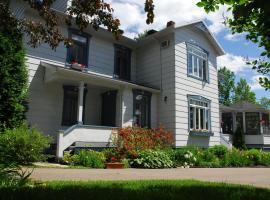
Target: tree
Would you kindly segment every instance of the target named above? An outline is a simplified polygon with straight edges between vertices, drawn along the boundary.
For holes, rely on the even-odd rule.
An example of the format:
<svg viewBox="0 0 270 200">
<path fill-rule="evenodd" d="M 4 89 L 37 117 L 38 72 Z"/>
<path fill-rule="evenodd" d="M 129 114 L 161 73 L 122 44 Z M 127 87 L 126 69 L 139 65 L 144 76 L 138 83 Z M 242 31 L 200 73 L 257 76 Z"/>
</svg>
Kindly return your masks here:
<svg viewBox="0 0 270 200">
<path fill-rule="evenodd" d="M 266 0 L 201 0 L 197 5 L 204 8 L 207 13 L 212 12 L 218 9 L 220 5 L 228 5 L 228 10 L 232 10 L 232 17 L 226 19 L 225 23 L 231 28 L 232 33 L 246 33 L 246 39 L 252 42 L 257 44 L 264 49 L 261 54 L 261 58 L 247 63 L 253 65 L 253 69 L 256 69 L 258 73 L 263 75 L 259 80 L 261 85 L 266 89 L 270 89 L 270 30 L 270 1 Z"/>
<path fill-rule="evenodd" d="M 231 96 L 234 89 L 235 74 L 231 71 L 225 67 L 218 69 L 218 80 L 219 98 L 219 103 L 220 103 L 227 106 L 231 105 L 232 101 L 232 97 Z"/>
<path fill-rule="evenodd" d="M 237 84 L 234 91 L 234 98 L 233 96 L 234 103 L 241 102 L 241 101 L 245 101 L 256 104 L 256 96 L 254 92 L 252 92 L 250 87 L 245 79 L 241 78 Z"/>
<path fill-rule="evenodd" d="M 17 19 L 12 15 L 13 20 L 17 20 L 18 25 L 18 29 L 22 32 L 27 34 L 29 38 L 29 44 L 33 47 L 37 47 L 42 43 L 46 43 L 50 45 L 53 50 L 63 41 L 66 45 L 72 45 L 72 41 L 68 38 L 61 34 L 58 28 L 59 23 L 63 17 L 61 16 L 55 11 L 51 8 L 52 4 L 57 0 L 15 0 L 18 1 L 22 1 L 28 4 L 31 9 L 35 10 L 42 20 L 38 19 Z M 116 39 L 120 37 L 123 32 L 120 28 L 120 20 L 113 17 L 113 9 L 110 4 L 107 3 L 102 0 L 72 0 L 71 6 L 67 8 L 66 12 L 65 23 L 69 26 L 76 25 L 82 32 L 89 24 L 96 30 L 101 26 L 103 26 L 113 33 Z M 146 23 L 148 24 L 153 23 L 154 17 L 154 9 L 153 0 L 145 0 L 145 11 L 147 15 Z M 7 16 L 12 12 L 2 12 L 0 18 L 0 23 L 4 25 L 11 16 Z M 11 0 L 1 0 L 0 5 L 0 10 L 9 10 L 9 4 Z"/>
<path fill-rule="evenodd" d="M 270 99 L 266 97 L 263 97 L 259 100 L 258 104 L 259 102 L 259 106 L 260 105 L 265 108 L 270 110 Z"/>
<path fill-rule="evenodd" d="M 11 17 L 5 19 L 7 23 L 3 26 L 2 24 L 0 27 L 0 103 L 0 134 L 6 128 L 12 128 L 19 127 L 24 122 L 26 108 L 24 103 L 26 98 L 27 92 L 27 72 L 25 64 L 25 52 L 23 47 L 22 36 L 21 32 L 17 28 L 17 20 Z M 0 9 L 0 15 L 8 11 Z"/>
</svg>

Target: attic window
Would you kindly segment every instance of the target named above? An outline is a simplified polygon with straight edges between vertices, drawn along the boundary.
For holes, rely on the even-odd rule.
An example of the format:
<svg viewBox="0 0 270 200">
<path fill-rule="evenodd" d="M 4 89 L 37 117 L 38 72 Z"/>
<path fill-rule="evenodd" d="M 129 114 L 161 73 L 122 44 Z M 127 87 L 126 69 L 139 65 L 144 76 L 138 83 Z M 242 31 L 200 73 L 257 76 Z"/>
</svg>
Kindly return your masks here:
<svg viewBox="0 0 270 200">
<path fill-rule="evenodd" d="M 188 62 L 187 66 L 188 68 L 188 75 L 192 77 L 196 78 L 200 80 L 207 81 L 209 80 L 208 67 L 208 55 L 205 50 L 195 45 L 189 44 L 187 44 L 187 48 Z"/>
</svg>

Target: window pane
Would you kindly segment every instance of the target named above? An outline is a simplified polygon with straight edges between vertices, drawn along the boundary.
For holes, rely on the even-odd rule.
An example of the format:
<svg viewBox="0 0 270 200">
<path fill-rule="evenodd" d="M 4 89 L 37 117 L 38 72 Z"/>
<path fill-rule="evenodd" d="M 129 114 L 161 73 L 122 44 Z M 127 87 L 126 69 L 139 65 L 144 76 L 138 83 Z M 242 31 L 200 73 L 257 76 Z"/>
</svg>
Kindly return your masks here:
<svg viewBox="0 0 270 200">
<path fill-rule="evenodd" d="M 200 109 L 200 128 L 203 129 L 204 129 L 204 117 L 205 119 L 204 113 L 204 109 Z"/>
<path fill-rule="evenodd" d="M 210 121 L 209 117 L 210 118 L 209 114 L 209 110 L 206 110 L 205 120 L 206 124 L 206 130 L 209 130 L 209 119 Z"/>
<path fill-rule="evenodd" d="M 198 107 L 197 109 L 196 107 L 196 129 L 199 129 L 199 112 L 200 112 Z"/>
<path fill-rule="evenodd" d="M 188 53 L 188 73 L 191 74 L 193 73 L 192 67 L 193 69 L 192 61 L 193 57 L 191 53 Z"/>
<path fill-rule="evenodd" d="M 194 116 L 194 108 L 192 107 L 190 107 L 190 129 L 194 129 L 194 122 L 193 124 Z"/>
<path fill-rule="evenodd" d="M 207 68 L 207 64 L 205 60 L 204 60 L 202 64 L 203 64 L 202 69 L 203 67 L 203 80 L 208 80 L 207 73 L 208 75 Z"/>
<path fill-rule="evenodd" d="M 85 44 L 87 43 L 87 38 L 76 34 L 72 34 L 72 40 L 82 43 L 86 43 Z"/>
<path fill-rule="evenodd" d="M 197 77 L 198 73 L 197 61 L 197 57 L 194 57 L 194 75 L 196 75 Z"/>
<path fill-rule="evenodd" d="M 201 59 L 199 59 L 199 77 L 202 78 L 203 78 L 203 72 L 202 74 L 203 68 L 203 60 Z"/>
<path fill-rule="evenodd" d="M 117 75 L 120 79 L 129 80 L 130 80 L 130 76 L 131 60 L 131 52 L 129 49 L 122 46 L 116 45 L 115 48 L 115 75 Z"/>
<path fill-rule="evenodd" d="M 248 134 L 255 135 L 260 134 L 260 120 L 259 113 L 257 112 L 247 112 L 245 113 L 246 125 L 246 134 Z"/>
</svg>

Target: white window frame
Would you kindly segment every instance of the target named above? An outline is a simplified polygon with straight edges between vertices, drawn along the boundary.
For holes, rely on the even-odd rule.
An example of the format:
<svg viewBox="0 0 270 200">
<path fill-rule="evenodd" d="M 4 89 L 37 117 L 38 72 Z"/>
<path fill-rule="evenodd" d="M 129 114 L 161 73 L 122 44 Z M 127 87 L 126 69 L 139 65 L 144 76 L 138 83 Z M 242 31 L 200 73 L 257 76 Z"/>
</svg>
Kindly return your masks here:
<svg viewBox="0 0 270 200">
<path fill-rule="evenodd" d="M 209 77 L 208 60 L 208 53 L 203 49 L 197 46 L 191 44 L 187 44 L 187 71 L 189 76 L 205 81 L 209 81 Z M 205 74 L 203 69 L 203 67 L 205 61 Z M 192 68 L 192 72 L 190 72 L 190 68 Z M 201 75 L 200 72 L 200 68 L 201 70 Z M 191 62 L 190 60 L 191 58 Z M 191 67 L 190 65 L 191 63 Z"/>
<path fill-rule="evenodd" d="M 193 97 L 189 98 L 189 131 L 211 131 L 210 111 L 210 101 L 208 100 L 203 100 L 205 99 L 200 100 L 196 98 L 191 98 Z M 193 122 L 192 120 L 193 127 L 191 127 L 191 108 L 193 108 Z M 204 116 L 203 119 L 203 123 L 201 123 L 201 110 Z M 197 116 L 197 111 L 198 113 L 198 119 Z M 198 125 L 197 123 L 198 120 Z"/>
</svg>

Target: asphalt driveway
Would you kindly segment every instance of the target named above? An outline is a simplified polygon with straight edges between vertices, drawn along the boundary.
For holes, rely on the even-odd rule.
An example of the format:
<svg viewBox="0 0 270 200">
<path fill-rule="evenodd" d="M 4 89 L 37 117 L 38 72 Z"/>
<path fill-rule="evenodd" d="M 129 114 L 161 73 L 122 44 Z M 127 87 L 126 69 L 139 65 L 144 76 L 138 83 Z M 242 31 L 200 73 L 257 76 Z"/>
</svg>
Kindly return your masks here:
<svg viewBox="0 0 270 200">
<path fill-rule="evenodd" d="M 34 180 L 50 181 L 51 180 L 76 180 L 74 181 L 83 180 L 133 180 L 162 179 L 192 179 L 206 181 L 222 182 L 253 185 L 260 187 L 265 187 L 270 188 L 270 168 L 215 168 L 209 169 L 209 168 L 173 169 L 105 169 L 73 169 L 45 168 L 36 168 L 33 173 L 31 177 Z"/>
</svg>

